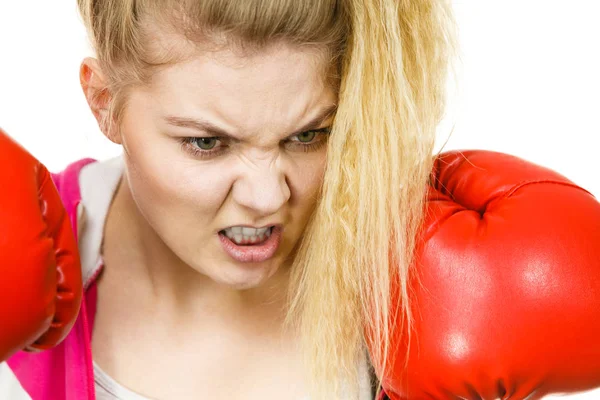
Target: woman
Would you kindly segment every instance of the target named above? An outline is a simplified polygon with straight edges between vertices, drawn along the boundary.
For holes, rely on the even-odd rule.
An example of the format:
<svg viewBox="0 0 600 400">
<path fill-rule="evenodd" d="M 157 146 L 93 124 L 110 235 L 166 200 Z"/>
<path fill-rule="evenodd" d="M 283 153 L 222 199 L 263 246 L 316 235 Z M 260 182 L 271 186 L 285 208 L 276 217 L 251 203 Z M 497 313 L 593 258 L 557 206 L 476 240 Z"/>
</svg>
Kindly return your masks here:
<svg viewBox="0 0 600 400">
<path fill-rule="evenodd" d="M 398 268 L 406 301 L 406 280 L 422 211 L 437 125 L 444 113 L 445 83 L 455 44 L 454 22 L 448 4 L 441 0 L 201 0 L 190 1 L 78 0 L 79 8 L 97 56 L 83 60 L 80 79 L 88 104 L 106 138 L 123 147 L 123 157 L 98 163 L 81 160 L 55 179 L 63 194 L 67 186 L 79 189 L 82 203 L 78 210 L 79 242 L 86 293 L 82 310 L 89 320 L 90 339 L 66 340 L 61 350 L 91 346 L 95 392 L 99 399 L 286 398 L 374 398 L 368 378 L 373 364 L 379 376 L 385 375 L 388 324 L 390 265 Z M 49 388 L 57 379 L 22 378 L 27 363 L 39 354 L 21 354 L 8 363 L 29 392 L 70 398 L 68 383 L 61 395 Z M 91 359 L 78 366 L 63 361 L 65 374 L 90 379 Z M 403 301 L 403 323 L 412 321 L 407 302 Z M 62 356 L 53 355 L 54 369 Z"/>
</svg>

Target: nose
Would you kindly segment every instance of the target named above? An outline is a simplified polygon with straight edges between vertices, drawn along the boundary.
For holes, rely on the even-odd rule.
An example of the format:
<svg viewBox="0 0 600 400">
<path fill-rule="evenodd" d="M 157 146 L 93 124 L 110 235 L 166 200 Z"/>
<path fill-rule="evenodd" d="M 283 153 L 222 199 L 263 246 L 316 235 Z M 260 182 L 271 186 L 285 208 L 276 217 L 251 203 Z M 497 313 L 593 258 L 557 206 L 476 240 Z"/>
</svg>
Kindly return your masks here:
<svg viewBox="0 0 600 400">
<path fill-rule="evenodd" d="M 272 160 L 264 160 L 254 163 L 251 169 L 249 169 L 237 183 L 234 188 L 234 197 L 236 202 L 250 211 L 254 216 L 257 219 L 275 214 L 289 200 L 291 193 L 285 174 L 278 162 Z"/>
</svg>

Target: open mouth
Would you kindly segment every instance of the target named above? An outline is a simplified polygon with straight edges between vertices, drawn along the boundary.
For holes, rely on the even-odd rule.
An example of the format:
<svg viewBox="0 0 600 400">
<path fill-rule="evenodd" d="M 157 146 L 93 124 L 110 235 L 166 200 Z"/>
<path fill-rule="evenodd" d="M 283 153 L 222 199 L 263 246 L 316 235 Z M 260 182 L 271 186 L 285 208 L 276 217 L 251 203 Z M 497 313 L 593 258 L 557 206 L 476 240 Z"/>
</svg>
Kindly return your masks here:
<svg viewBox="0 0 600 400">
<path fill-rule="evenodd" d="M 231 233 L 226 230 L 220 231 L 218 235 L 223 248 L 226 253 L 236 261 L 247 263 L 253 263 L 265 261 L 273 257 L 280 245 L 282 237 L 282 227 L 278 226 L 273 226 L 261 235 L 257 235 L 249 237 L 237 234 L 237 237 L 231 238 Z"/>
</svg>

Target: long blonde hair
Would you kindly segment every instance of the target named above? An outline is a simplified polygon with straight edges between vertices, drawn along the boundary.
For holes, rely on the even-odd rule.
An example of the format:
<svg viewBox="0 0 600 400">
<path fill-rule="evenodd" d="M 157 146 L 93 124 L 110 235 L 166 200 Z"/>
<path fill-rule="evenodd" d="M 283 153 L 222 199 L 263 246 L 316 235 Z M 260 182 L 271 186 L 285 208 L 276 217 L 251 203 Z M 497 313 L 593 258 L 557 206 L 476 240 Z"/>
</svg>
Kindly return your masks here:
<svg viewBox="0 0 600 400">
<path fill-rule="evenodd" d="M 329 79 L 339 87 L 339 103 L 327 149 L 327 162 L 320 198 L 297 249 L 291 272 L 288 322 L 299 326 L 306 363 L 313 378 L 311 389 L 313 399 L 341 398 L 342 385 L 350 385 L 343 394 L 346 399 L 358 397 L 359 365 L 368 344 L 372 364 L 379 376 L 386 374 L 389 334 L 392 324 L 398 324 L 410 338 L 412 317 L 408 300 L 408 283 L 416 240 L 422 220 L 429 173 L 432 169 L 436 129 L 444 114 L 446 103 L 446 83 L 457 52 L 457 31 L 449 0 L 78 0 L 80 12 L 101 66 L 107 77 L 112 100 L 107 123 L 118 125 L 127 100 L 127 90 L 148 80 L 153 70 L 178 61 L 178 56 L 170 50 L 151 46 L 152 33 L 144 22 L 155 21 L 199 45 L 206 38 L 226 37 L 229 44 L 258 49 L 274 40 L 283 40 L 293 44 L 325 48 L 335 73 Z M 390 285 L 395 278 L 401 301 L 401 315 L 390 315 Z"/>
</svg>

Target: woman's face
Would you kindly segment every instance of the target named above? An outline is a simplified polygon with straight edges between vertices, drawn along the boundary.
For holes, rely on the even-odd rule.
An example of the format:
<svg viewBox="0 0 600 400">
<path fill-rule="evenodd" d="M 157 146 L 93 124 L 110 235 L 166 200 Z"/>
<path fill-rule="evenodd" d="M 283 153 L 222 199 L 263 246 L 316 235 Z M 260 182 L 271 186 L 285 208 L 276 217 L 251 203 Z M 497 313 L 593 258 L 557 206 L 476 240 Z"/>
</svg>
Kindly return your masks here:
<svg viewBox="0 0 600 400">
<path fill-rule="evenodd" d="M 120 133 L 126 159 L 128 183 L 137 206 L 151 227 L 173 253 L 186 264 L 214 281 L 239 289 L 256 287 L 267 280 L 283 265 L 289 265 L 289 257 L 300 238 L 316 203 L 325 167 L 327 134 L 318 130 L 331 126 L 338 94 L 324 82 L 324 60 L 316 54 L 279 44 L 248 58 L 227 50 L 201 55 L 158 72 L 148 87 L 137 89 L 129 95 Z M 219 234 L 226 228 L 237 226 L 261 227 L 277 225 L 281 228 L 280 244 L 268 259 L 251 258 L 241 261 L 225 251 L 224 244 L 229 240 Z M 249 246 L 236 247 L 244 253 Z M 269 244 L 276 241 L 274 232 Z"/>
</svg>

